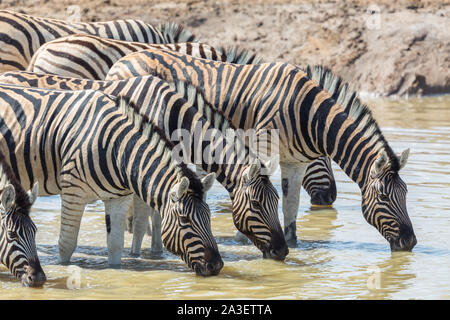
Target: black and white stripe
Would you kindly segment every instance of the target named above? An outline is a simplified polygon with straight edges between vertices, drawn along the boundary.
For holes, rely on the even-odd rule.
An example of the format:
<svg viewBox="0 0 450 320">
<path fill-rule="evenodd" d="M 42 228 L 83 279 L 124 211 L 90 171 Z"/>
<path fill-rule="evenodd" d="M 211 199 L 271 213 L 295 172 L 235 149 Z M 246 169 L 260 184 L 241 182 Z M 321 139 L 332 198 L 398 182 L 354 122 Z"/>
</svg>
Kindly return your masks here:
<svg viewBox="0 0 450 320">
<path fill-rule="evenodd" d="M 25 286 L 41 286 L 46 280 L 45 274 L 41 267 L 36 248 L 35 239 L 37 229 L 30 216 L 30 208 L 36 199 L 38 191 L 37 182 L 31 191 L 26 192 L 17 180 L 15 176 L 2 153 L 0 153 L 0 209 L 1 213 L 0 230 L 0 260 L 10 271 L 16 278 L 20 279 Z"/>
<path fill-rule="evenodd" d="M 410 220 L 403 217 L 407 214 L 406 199 L 397 195 L 403 193 L 398 172 L 406 163 L 408 152 L 404 152 L 400 158 L 391 149 L 367 107 L 359 102 L 354 93 L 348 90 L 348 86 L 342 86 L 336 99 L 316 81 L 312 79 L 301 68 L 285 63 L 268 63 L 256 65 L 239 65 L 193 58 L 173 51 L 149 49 L 130 54 L 115 63 L 108 74 L 107 79 L 116 80 L 142 75 L 135 72 L 133 66 L 145 64 L 149 72 L 170 81 L 183 80 L 202 87 L 207 100 L 228 116 L 237 128 L 279 129 L 279 150 L 283 192 L 283 208 L 286 239 L 290 245 L 296 246 L 296 222 L 299 200 L 298 196 L 306 168 L 312 161 L 322 156 L 327 156 L 337 163 L 350 178 L 359 185 L 362 193 L 363 214 L 372 224 L 379 215 L 378 206 L 384 206 L 384 218 L 377 224 L 373 224 L 389 242 L 392 248 L 409 250 L 417 243 Z M 392 192 L 386 195 L 377 190 L 373 193 L 368 192 L 377 183 L 387 186 L 392 185 Z M 386 233 L 386 225 L 390 225 L 392 232 Z M 391 172 L 392 175 L 382 176 L 383 172 Z M 390 199 L 385 204 L 381 198 Z"/>
<path fill-rule="evenodd" d="M 202 92 L 193 86 L 181 81 L 171 84 L 152 76 L 139 77 L 121 81 L 97 81 L 69 78 L 25 72 L 9 72 L 0 75 L 0 82 L 47 88 L 78 90 L 87 88 L 99 90 L 115 96 L 124 96 L 133 101 L 141 113 L 146 115 L 160 127 L 178 145 L 179 140 L 175 133 L 180 129 L 188 130 L 190 136 L 199 138 L 202 142 L 191 141 L 187 162 L 195 163 L 208 173 L 216 173 L 217 179 L 229 192 L 233 207 L 233 221 L 238 230 L 247 236 L 263 253 L 265 257 L 283 260 L 288 253 L 278 216 L 278 195 L 268 176 L 262 173 L 265 164 L 258 160 L 253 162 L 248 148 L 227 140 L 224 134 L 227 130 L 235 130 L 229 119 L 205 100 Z M 140 228 L 134 235 L 132 251 L 135 255 L 139 254 L 144 229 Z M 205 149 L 210 154 L 219 154 L 218 161 L 209 162 L 202 156 L 194 158 L 199 150 L 201 155 L 205 154 Z M 214 132 L 214 139 L 205 135 L 199 136 L 200 132 L 205 133 Z M 178 95 L 178 99 L 173 99 L 174 95 Z"/>
<path fill-rule="evenodd" d="M 247 54 L 247 52 L 234 49 L 215 48 L 206 44 L 188 42 L 178 43 L 155 44 L 136 42 L 124 41 L 83 34 L 77 34 L 64 37 L 48 42 L 40 47 L 33 56 L 27 69 L 29 71 L 40 73 L 53 74 L 69 77 L 98 80 L 104 80 L 111 66 L 120 58 L 130 53 L 150 48 L 154 48 L 172 50 L 201 58 L 243 64 L 259 62 L 259 60 L 255 55 Z"/>
<path fill-rule="evenodd" d="M 0 10 L 0 72 L 15 70 L 25 70 L 34 54 L 40 46 L 49 41 L 69 35 L 74 34 L 87 34 L 96 35 L 105 38 L 148 43 L 191 42 L 197 41 L 194 35 L 177 24 L 171 23 L 162 24 L 156 27 L 142 21 L 129 19 L 104 22 L 80 23 L 71 23 L 66 21 L 47 18 L 36 17 L 21 13 L 7 10 Z"/>
<path fill-rule="evenodd" d="M 213 275 L 219 272 L 223 264 L 210 228 L 210 210 L 202 199 L 205 187 L 214 175 L 206 177 L 201 181 L 183 164 L 176 163 L 171 157 L 173 146 L 162 131 L 144 115 L 139 114 L 136 107 L 123 98 L 117 98 L 94 90 L 68 91 L 31 88 L 9 85 L 0 85 L 0 107 L 5 116 L 0 120 L 0 149 L 15 173 L 20 179 L 22 186 L 27 186 L 39 180 L 41 195 L 60 194 L 62 202 L 61 224 L 59 246 L 61 262 L 68 262 L 76 247 L 81 218 L 86 204 L 96 200 L 104 201 L 107 220 L 110 221 L 108 236 L 109 264 L 114 265 L 120 264 L 120 256 L 122 251 L 126 209 L 130 206 L 134 194 L 162 215 L 162 240 L 168 250 L 182 257 L 191 268 L 201 275 Z"/>
</svg>

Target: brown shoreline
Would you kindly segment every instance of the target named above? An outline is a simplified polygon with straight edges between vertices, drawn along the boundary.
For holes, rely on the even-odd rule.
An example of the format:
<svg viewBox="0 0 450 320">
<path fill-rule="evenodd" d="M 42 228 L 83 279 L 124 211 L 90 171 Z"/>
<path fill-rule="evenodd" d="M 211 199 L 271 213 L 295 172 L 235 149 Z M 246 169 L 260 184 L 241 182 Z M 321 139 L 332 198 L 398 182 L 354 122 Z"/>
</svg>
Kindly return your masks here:
<svg viewBox="0 0 450 320">
<path fill-rule="evenodd" d="M 67 19 L 78 9 L 82 21 L 102 21 L 123 18 L 137 18 L 153 24 L 168 21 L 178 22 L 210 44 L 218 46 L 238 46 L 258 53 L 267 61 L 289 62 L 304 68 L 307 64 L 324 64 L 347 81 L 364 96 L 406 96 L 450 93 L 450 1 L 363 1 L 301 0 L 287 1 L 281 0 L 271 1 L 257 0 L 243 1 L 187 1 L 175 0 L 169 1 L 89 0 L 74 1 L 56 0 L 3 0 L 0 4 L 0 9 L 10 9 L 38 16 Z"/>
</svg>

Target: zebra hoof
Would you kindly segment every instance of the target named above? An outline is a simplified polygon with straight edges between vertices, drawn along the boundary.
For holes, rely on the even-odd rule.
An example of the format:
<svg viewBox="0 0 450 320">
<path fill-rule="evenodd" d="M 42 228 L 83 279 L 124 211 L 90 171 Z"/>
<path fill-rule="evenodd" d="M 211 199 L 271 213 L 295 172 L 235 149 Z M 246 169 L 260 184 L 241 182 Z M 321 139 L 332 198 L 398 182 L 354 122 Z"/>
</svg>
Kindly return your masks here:
<svg viewBox="0 0 450 320">
<path fill-rule="evenodd" d="M 150 255 L 149 258 L 152 259 L 161 259 L 163 256 L 163 251 L 150 251 Z"/>
<path fill-rule="evenodd" d="M 296 248 L 297 246 L 296 226 L 295 222 L 294 222 L 289 225 L 290 226 L 285 227 L 284 233 L 286 242 L 289 248 Z"/>
<path fill-rule="evenodd" d="M 296 248 L 297 246 L 297 238 L 293 238 L 291 239 L 286 239 L 286 242 L 289 248 Z"/>
<path fill-rule="evenodd" d="M 140 253 L 136 253 L 130 252 L 129 256 L 133 258 L 139 258 L 140 257 Z"/>
</svg>

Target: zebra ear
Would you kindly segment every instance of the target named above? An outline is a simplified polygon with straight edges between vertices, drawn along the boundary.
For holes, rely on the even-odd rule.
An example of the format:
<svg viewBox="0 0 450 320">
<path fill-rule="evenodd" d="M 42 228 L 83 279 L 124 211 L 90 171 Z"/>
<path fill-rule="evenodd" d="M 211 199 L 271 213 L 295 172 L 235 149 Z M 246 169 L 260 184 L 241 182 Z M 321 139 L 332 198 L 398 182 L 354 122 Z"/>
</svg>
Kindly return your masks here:
<svg viewBox="0 0 450 320">
<path fill-rule="evenodd" d="M 380 174 L 388 163 L 388 159 L 387 155 L 385 151 L 383 151 L 381 155 L 378 156 L 378 157 L 373 164 L 371 170 L 371 177 L 373 178 Z"/>
<path fill-rule="evenodd" d="M 183 195 L 187 192 L 189 185 L 189 180 L 187 177 L 183 177 L 179 183 L 178 183 L 172 188 L 170 192 L 170 196 L 173 201 L 179 201 Z"/>
<path fill-rule="evenodd" d="M 38 196 L 39 187 L 39 183 L 37 182 L 35 182 L 32 188 L 32 189 L 27 192 L 31 205 L 32 204 L 35 202 Z"/>
<path fill-rule="evenodd" d="M 265 168 L 262 168 L 261 173 L 262 174 L 269 176 L 270 176 L 275 172 L 278 167 L 278 162 L 273 160 L 270 160 L 265 163 Z"/>
<path fill-rule="evenodd" d="M 206 192 L 211 188 L 213 184 L 216 177 L 216 175 L 215 173 L 211 173 L 205 176 L 205 177 L 201 179 L 201 182 L 203 187 L 203 191 Z"/>
<path fill-rule="evenodd" d="M 247 183 L 252 180 L 258 175 L 260 174 L 261 170 L 261 163 L 259 159 L 256 159 L 254 163 L 249 166 L 244 170 L 243 175 L 244 182 Z"/>
<path fill-rule="evenodd" d="M 409 148 L 402 152 L 402 153 L 399 157 L 400 169 L 402 169 L 406 164 L 409 156 L 410 150 Z"/>
<path fill-rule="evenodd" d="M 10 184 L 6 185 L 1 195 L 1 204 L 5 210 L 5 211 L 9 211 L 14 204 L 15 198 L 15 191 L 14 187 Z"/>
</svg>

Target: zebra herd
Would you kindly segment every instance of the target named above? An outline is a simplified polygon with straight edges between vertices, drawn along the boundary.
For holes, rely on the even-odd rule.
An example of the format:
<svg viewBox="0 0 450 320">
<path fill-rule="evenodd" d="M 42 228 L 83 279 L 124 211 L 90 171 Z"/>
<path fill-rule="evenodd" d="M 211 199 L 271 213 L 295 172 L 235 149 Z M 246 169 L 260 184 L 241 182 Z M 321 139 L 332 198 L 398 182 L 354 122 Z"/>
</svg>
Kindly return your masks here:
<svg viewBox="0 0 450 320">
<path fill-rule="evenodd" d="M 138 20 L 120 20 L 96 23 L 71 23 L 3 10 L 0 14 L 0 183 L 2 217 L 0 235 L 0 259 L 25 286 L 41 286 L 46 280 L 37 255 L 35 240 L 36 228 L 29 216 L 30 208 L 37 196 L 60 195 L 62 205 L 58 247 L 61 263 L 68 263 L 76 248 L 81 219 L 86 205 L 97 200 L 104 201 L 109 265 L 117 267 L 121 263 L 127 214 L 133 231 L 132 255 L 138 256 L 150 216 L 152 220 L 152 251 L 159 252 L 163 247 L 180 257 L 199 276 L 217 275 L 224 265 L 211 230 L 210 211 L 204 196 L 216 179 L 228 192 L 231 200 L 233 221 L 241 236 L 249 239 L 262 253 L 264 257 L 283 261 L 297 241 L 296 228 L 300 189 L 302 185 L 311 197 L 312 205 L 331 205 L 336 198 L 336 187 L 331 166 L 331 159 L 361 188 L 363 217 L 389 242 L 392 251 L 413 249 L 417 241 L 406 208 L 406 185 L 398 174 L 407 162 L 409 149 L 398 155 L 393 152 L 369 110 L 339 77 L 322 67 L 302 69 L 289 63 L 263 63 L 257 55 L 235 49 L 216 48 L 198 41 L 196 36 L 176 24 L 168 23 L 156 27 Z M 277 150 L 282 178 L 283 231 L 278 216 L 279 195 L 269 179 L 274 165 L 266 155 L 255 153 L 251 147 L 225 134 L 240 129 L 254 131 L 261 142 L 271 139 L 267 132 L 277 131 Z M 182 151 L 184 162 L 173 156 L 182 143 L 175 136 L 180 129 L 199 139 Z M 197 165 L 197 174 L 189 168 L 189 164 Z M 195 156 L 198 152 L 202 155 L 200 163 Z"/>
</svg>

